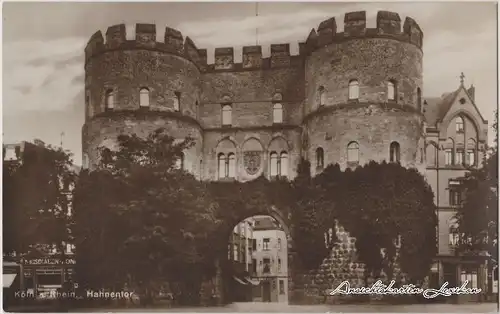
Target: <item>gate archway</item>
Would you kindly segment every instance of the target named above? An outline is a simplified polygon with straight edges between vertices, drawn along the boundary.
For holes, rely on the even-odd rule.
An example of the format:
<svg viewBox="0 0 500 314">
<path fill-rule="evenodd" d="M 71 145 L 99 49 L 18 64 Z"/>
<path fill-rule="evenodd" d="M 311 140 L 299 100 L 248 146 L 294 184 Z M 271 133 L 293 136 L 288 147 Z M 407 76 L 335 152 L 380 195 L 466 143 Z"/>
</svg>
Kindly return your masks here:
<svg viewBox="0 0 500 314">
<path fill-rule="evenodd" d="M 219 196 L 218 202 L 220 207 L 217 214 L 218 218 L 221 222 L 218 228 L 217 239 L 214 244 L 214 250 L 216 250 L 217 262 L 217 273 L 216 277 L 217 293 L 221 303 L 226 304 L 235 301 L 233 297 L 227 292 L 231 282 L 235 280 L 233 271 L 228 260 L 228 248 L 229 240 L 235 227 L 248 218 L 256 216 L 265 216 L 270 217 L 276 221 L 285 235 L 286 241 L 282 244 L 286 246 L 287 260 L 287 273 L 286 275 L 288 284 L 287 293 L 287 300 L 290 300 L 291 281 L 293 281 L 293 227 L 291 219 L 291 208 L 284 203 L 277 205 L 280 202 L 273 198 L 271 185 L 276 184 L 265 179 L 257 179 L 251 182 L 241 183 L 215 183 L 219 186 L 215 194 Z"/>
<path fill-rule="evenodd" d="M 292 275 L 293 243 L 288 219 L 283 219 L 281 213 L 274 211 L 261 211 L 254 215 L 242 218 L 236 222 L 229 220 L 225 224 L 219 245 L 218 264 L 220 275 L 220 284 L 219 289 L 221 300 L 225 304 L 235 302 L 287 302 L 290 298 L 289 292 Z"/>
</svg>

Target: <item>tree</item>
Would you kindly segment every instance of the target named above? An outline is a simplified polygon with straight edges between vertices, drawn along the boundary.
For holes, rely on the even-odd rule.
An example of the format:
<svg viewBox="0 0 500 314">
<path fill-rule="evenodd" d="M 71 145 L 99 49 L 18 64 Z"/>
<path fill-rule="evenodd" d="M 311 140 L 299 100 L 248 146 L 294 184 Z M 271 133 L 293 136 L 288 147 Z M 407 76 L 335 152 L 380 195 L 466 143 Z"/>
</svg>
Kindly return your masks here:
<svg viewBox="0 0 500 314">
<path fill-rule="evenodd" d="M 92 263 L 80 277 L 87 286 L 112 288 L 121 287 L 127 282 L 148 294 L 166 282 L 175 282 L 184 288 L 183 295 L 190 291 L 194 292 L 201 282 L 205 271 L 213 270 L 213 262 L 206 253 L 209 246 L 209 236 L 217 225 L 215 214 L 217 205 L 208 194 L 206 184 L 198 181 L 190 174 L 178 167 L 183 152 L 192 147 L 193 141 L 189 138 L 179 142 L 167 134 L 165 129 L 159 128 L 144 138 L 133 135 L 119 135 L 117 151 L 101 148 L 101 161 L 97 170 L 83 174 L 75 192 L 75 210 L 77 246 L 77 263 Z M 94 213 L 100 215 L 100 223 L 95 223 Z M 195 302 L 196 295 L 189 302 Z"/>
<path fill-rule="evenodd" d="M 55 148 L 48 145 L 36 145 L 26 142 L 24 150 L 18 162 L 4 161 L 4 180 L 4 192 L 8 193 L 8 197 L 4 201 L 4 225 L 8 225 L 8 239 L 4 240 L 7 245 L 7 252 L 11 253 L 15 252 L 24 256 L 44 254 L 55 247 L 61 254 L 61 258 L 65 259 L 65 245 L 70 238 L 68 214 L 70 203 L 68 196 L 69 187 L 74 183 L 75 175 L 71 158 L 71 154 L 60 148 Z"/>
<path fill-rule="evenodd" d="M 294 238 L 295 250 L 300 258 L 300 267 L 304 270 L 308 271 L 317 269 L 321 264 L 330 251 L 331 246 L 325 245 L 325 233 L 328 231 L 329 227 L 333 227 L 333 223 L 328 224 L 324 214 L 333 211 L 331 204 L 322 208 L 319 204 L 327 198 L 325 193 L 321 193 L 324 186 L 320 183 L 315 185 L 310 173 L 310 163 L 302 159 L 299 164 L 296 177 L 292 184 L 290 197 L 293 205 L 292 210 L 292 223 L 294 226 Z"/>
<path fill-rule="evenodd" d="M 497 145 L 498 133 L 498 118 L 495 113 L 495 121 L 493 125 L 495 133 L 495 145 L 488 152 L 482 163 L 482 167 L 478 169 L 471 169 L 463 179 L 464 199 L 455 216 L 457 223 L 457 232 L 459 236 L 459 242 L 457 246 L 457 252 L 461 254 L 471 254 L 476 255 L 486 252 L 492 257 L 497 258 L 498 252 L 498 149 Z"/>
<path fill-rule="evenodd" d="M 413 169 L 407 169 L 395 163 L 378 163 L 372 162 L 352 171 L 348 169 L 342 173 L 337 165 L 330 165 L 319 175 L 313 178 L 320 192 L 314 198 L 322 200 L 320 212 L 324 212 L 320 220 L 328 221 L 327 224 L 333 225 L 336 219 L 356 240 L 356 246 L 360 261 L 366 265 L 365 280 L 370 276 L 379 276 L 382 270 L 391 278 L 396 257 L 397 246 L 401 239 L 400 260 L 402 271 L 407 274 L 413 282 L 420 282 L 427 274 L 436 252 L 434 247 L 428 244 L 436 241 L 435 227 L 437 223 L 432 191 L 422 175 Z M 385 254 L 381 253 L 384 248 Z"/>
</svg>

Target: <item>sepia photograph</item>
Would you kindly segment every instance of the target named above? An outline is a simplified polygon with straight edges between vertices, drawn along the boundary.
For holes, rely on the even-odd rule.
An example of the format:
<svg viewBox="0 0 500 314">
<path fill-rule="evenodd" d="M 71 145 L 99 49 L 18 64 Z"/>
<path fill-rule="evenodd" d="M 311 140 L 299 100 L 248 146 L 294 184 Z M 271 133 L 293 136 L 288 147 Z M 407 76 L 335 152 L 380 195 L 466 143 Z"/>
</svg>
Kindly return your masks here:
<svg viewBox="0 0 500 314">
<path fill-rule="evenodd" d="M 3 282 L 2 310 L 13 313 L 32 312 L 140 312 L 411 313 L 490 313 L 499 311 L 498 256 L 498 2 L 401 1 L 397 2 L 210 2 L 169 1 L 159 2 L 2 2 L 2 246 Z"/>
</svg>

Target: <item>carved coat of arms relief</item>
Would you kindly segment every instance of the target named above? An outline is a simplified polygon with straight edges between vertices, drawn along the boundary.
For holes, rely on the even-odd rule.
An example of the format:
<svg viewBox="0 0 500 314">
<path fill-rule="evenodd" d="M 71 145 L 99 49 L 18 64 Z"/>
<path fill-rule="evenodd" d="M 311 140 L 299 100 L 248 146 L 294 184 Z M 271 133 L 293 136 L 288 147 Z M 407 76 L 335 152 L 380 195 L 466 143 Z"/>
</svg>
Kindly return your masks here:
<svg viewBox="0 0 500 314">
<path fill-rule="evenodd" d="M 258 173 L 261 167 L 262 156 L 262 152 L 260 151 L 244 151 L 243 154 L 244 167 L 246 171 L 249 175 L 254 175 Z"/>
</svg>

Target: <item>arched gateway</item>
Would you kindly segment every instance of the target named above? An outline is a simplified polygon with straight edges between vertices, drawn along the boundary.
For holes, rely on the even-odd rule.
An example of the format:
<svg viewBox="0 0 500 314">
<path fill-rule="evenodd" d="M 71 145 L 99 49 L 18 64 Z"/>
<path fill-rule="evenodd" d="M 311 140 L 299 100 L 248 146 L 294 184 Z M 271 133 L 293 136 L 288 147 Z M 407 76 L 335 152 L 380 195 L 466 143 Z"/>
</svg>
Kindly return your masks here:
<svg viewBox="0 0 500 314">
<path fill-rule="evenodd" d="M 219 303 L 225 304 L 237 301 L 239 301 L 235 295 L 235 284 L 248 285 L 247 292 L 251 294 L 252 289 L 252 285 L 260 287 L 261 282 L 251 279 L 252 271 L 248 271 L 243 270 L 243 274 L 237 277 L 231 259 L 227 257 L 233 253 L 228 250 L 228 242 L 232 235 L 233 229 L 239 224 L 252 217 L 261 217 L 265 216 L 274 219 L 286 236 L 286 242 L 282 244 L 287 255 L 286 261 L 287 263 L 286 285 L 287 289 L 286 295 L 289 302 L 292 295 L 290 292 L 293 285 L 293 254 L 294 256 L 293 244 L 291 214 L 288 210 L 279 209 L 273 205 L 261 207 L 252 207 L 234 208 L 234 210 L 224 213 L 218 234 L 217 240 L 214 244 L 214 248 L 217 252 L 217 272 L 215 280 L 215 290 Z M 277 290 L 282 288 L 274 283 L 271 289 Z M 263 301 L 267 301 L 264 296 Z M 251 299 L 246 300 L 251 302 Z"/>
</svg>

